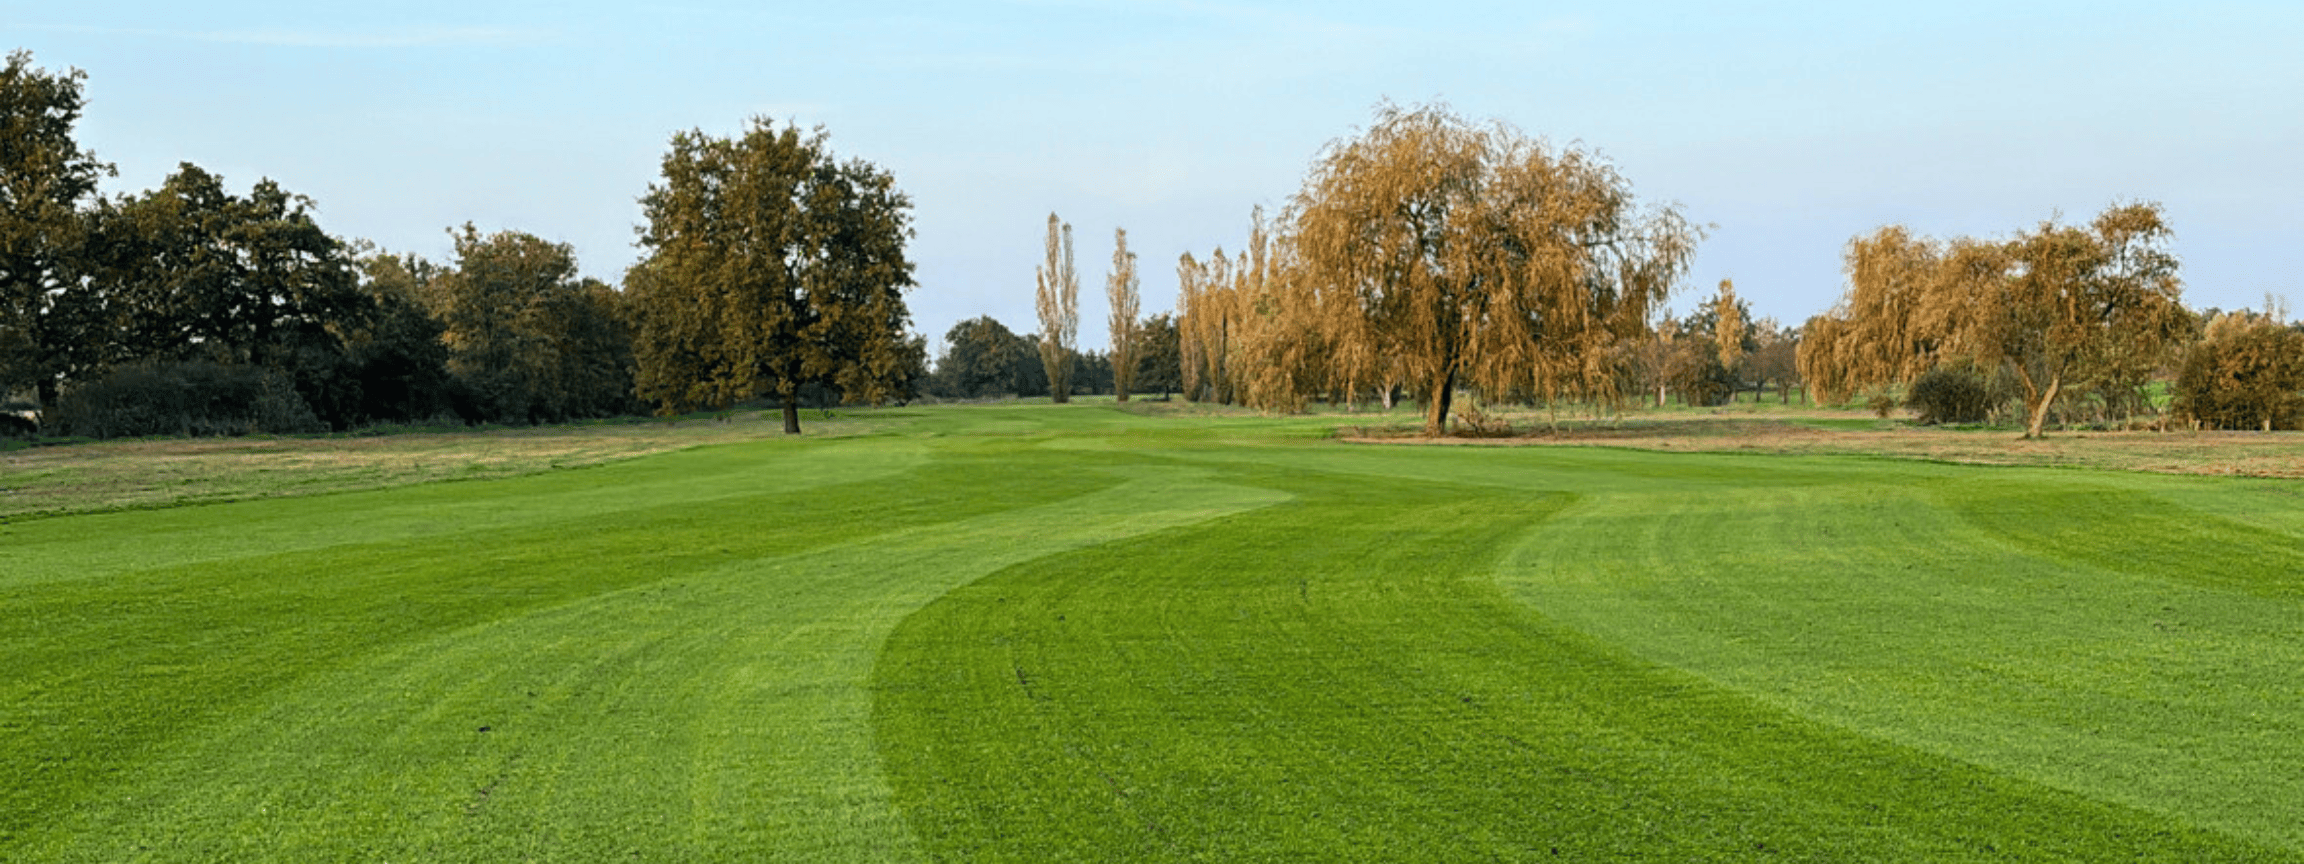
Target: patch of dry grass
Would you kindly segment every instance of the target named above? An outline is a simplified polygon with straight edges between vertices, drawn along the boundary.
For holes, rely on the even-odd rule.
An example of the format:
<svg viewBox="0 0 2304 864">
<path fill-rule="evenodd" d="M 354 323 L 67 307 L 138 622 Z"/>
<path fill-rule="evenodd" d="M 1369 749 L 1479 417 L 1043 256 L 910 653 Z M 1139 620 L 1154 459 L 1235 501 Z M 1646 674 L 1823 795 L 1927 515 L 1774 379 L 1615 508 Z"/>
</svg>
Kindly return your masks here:
<svg viewBox="0 0 2304 864">
<path fill-rule="evenodd" d="M 1763 414 L 1730 409 L 1717 412 L 1643 412 L 1612 421 L 1572 420 L 1552 425 L 1539 414 L 1511 416 L 1513 432 L 1423 439 L 1418 425 L 1341 426 L 1339 440 L 1502 446 L 1607 446 L 1660 451 L 1765 453 L 1795 455 L 1862 455 L 1974 464 L 2025 466 L 2066 466 L 2159 473 L 2304 478 L 2304 433 L 2103 431 L 2052 432 L 2044 439 L 2025 441 L 2017 430 L 1917 427 L 1857 412 L 1773 409 Z"/>
<path fill-rule="evenodd" d="M 741 412 L 724 419 L 653 420 L 464 432 L 411 433 L 353 437 L 265 437 L 206 439 L 144 439 L 34 448 L 0 453 L 0 519 L 358 490 L 440 481 L 506 477 L 603 463 L 701 445 L 781 436 L 780 418 L 773 412 Z M 811 414 L 801 424 L 809 437 L 854 434 L 870 427 L 870 422 L 844 412 L 838 419 L 825 420 Z"/>
</svg>

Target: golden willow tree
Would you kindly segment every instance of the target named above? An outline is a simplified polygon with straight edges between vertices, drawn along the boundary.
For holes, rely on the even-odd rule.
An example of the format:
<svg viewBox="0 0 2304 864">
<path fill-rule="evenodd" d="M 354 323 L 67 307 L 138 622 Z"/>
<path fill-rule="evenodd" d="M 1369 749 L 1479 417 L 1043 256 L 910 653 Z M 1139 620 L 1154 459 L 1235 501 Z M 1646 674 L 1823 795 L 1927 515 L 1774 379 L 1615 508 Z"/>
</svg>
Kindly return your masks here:
<svg viewBox="0 0 2304 864">
<path fill-rule="evenodd" d="M 1619 373 L 1617 345 L 1637 335 L 1685 272 L 1701 232 L 1670 207 L 1645 210 L 1637 205 L 1628 182 L 1600 156 L 1572 148 L 1556 150 L 1503 124 L 1474 126 L 1441 106 L 1385 106 L 1367 133 L 1331 144 L 1316 161 L 1292 208 L 1291 259 L 1309 282 L 1335 294 L 1358 326 L 1331 331 L 1332 339 L 1365 341 L 1339 351 L 1345 355 L 1392 357 L 1403 380 L 1425 394 L 1426 434 L 1444 433 L 1455 389 L 1467 385 L 1491 397 L 1596 390 Z"/>
<path fill-rule="evenodd" d="M 1128 249 L 1125 229 L 1116 229 L 1113 268 L 1107 279 L 1107 294 L 1110 310 L 1109 327 L 1115 401 L 1128 402 L 1139 359 L 1138 315 L 1140 294 L 1136 266 L 1137 256 Z"/>
<path fill-rule="evenodd" d="M 1059 404 L 1069 402 L 1074 351 L 1078 325 L 1078 281 L 1074 263 L 1071 226 L 1050 213 L 1045 247 L 1046 261 L 1036 272 L 1036 306 L 1041 325 L 1039 352 L 1048 380 L 1052 401 Z"/>
<path fill-rule="evenodd" d="M 1860 390 L 1909 382 L 1941 363 L 1958 358 L 2009 372 L 2023 391 L 2027 438 L 2040 437 L 2057 398 L 2078 384 L 2104 392 L 2139 390 L 2150 374 L 2165 365 L 2191 322 L 2181 303 L 2177 260 L 2167 247 L 2172 236 L 2159 204 L 2114 205 L 2085 227 L 2046 222 L 2005 242 L 1962 238 L 1944 242 L 1916 236 L 1897 225 L 1851 241 L 1845 257 L 1850 289 L 1833 311 L 1809 321 L 1800 350 L 1800 371 L 1822 401 L 1839 401 Z"/>
</svg>

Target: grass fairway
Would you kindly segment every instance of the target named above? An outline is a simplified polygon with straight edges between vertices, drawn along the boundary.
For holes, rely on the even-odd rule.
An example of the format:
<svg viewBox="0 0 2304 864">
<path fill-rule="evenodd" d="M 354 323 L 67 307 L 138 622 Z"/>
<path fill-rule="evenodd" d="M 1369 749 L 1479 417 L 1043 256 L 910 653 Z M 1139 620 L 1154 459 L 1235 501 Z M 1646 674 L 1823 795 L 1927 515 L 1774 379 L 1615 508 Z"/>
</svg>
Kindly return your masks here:
<svg viewBox="0 0 2304 864">
<path fill-rule="evenodd" d="M 519 478 L 0 524 L 0 860 L 10 861 L 2091 860 L 2304 861 L 2304 496 L 2293 482 L 1964 466 L 1862 458 L 1334 444 L 1308 420 L 1141 417 L 1092 405 L 882 411 L 878 435 L 722 445 Z"/>
</svg>

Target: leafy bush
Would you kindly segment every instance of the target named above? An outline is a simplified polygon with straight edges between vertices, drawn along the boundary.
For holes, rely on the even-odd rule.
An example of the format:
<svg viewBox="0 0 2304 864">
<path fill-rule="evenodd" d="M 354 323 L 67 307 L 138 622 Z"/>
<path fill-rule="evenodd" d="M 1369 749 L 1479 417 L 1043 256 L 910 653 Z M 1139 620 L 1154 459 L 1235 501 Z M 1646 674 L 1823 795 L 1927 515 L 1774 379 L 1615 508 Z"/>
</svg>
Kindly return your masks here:
<svg viewBox="0 0 2304 864">
<path fill-rule="evenodd" d="M 2174 384 L 2174 412 L 2207 427 L 2222 429 L 2296 429 L 2304 422 L 2304 333 L 2256 316 L 2229 315 L 2212 322 L 2204 339 L 2190 350 Z"/>
<path fill-rule="evenodd" d="M 328 430 L 282 372 L 262 367 L 195 362 L 126 366 L 98 382 L 77 387 L 63 394 L 53 412 L 52 423 L 57 434 L 104 438 L 158 435 L 217 436 L 319 432 Z"/>
<path fill-rule="evenodd" d="M 1916 422 L 1925 425 L 1952 423 L 1982 423 L 2008 403 L 2007 395 L 1996 388 L 1993 381 L 1969 364 L 1940 365 L 1924 374 L 1911 385 L 1904 403 L 1917 414 Z"/>
<path fill-rule="evenodd" d="M 1882 419 L 1888 419 L 1898 404 L 1897 400 L 1892 396 L 1885 393 L 1880 393 L 1869 398 L 1866 404 L 1868 408 L 1874 412 L 1876 416 Z"/>
</svg>

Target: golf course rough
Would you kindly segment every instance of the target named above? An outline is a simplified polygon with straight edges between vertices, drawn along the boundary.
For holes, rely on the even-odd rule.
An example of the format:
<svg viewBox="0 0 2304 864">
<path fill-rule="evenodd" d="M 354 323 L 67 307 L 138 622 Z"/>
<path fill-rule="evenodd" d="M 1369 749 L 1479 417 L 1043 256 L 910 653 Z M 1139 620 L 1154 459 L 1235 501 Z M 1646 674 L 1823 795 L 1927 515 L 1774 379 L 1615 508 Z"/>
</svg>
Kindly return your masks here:
<svg viewBox="0 0 2304 864">
<path fill-rule="evenodd" d="M 735 443 L 522 478 L 0 524 L 0 861 L 630 861 L 2304 860 L 2304 500 L 2292 483 L 1826 458 L 1334 444 L 1312 419 L 1142 417 L 1101 406 L 1018 405 L 880 411 L 873 436 Z"/>
</svg>

